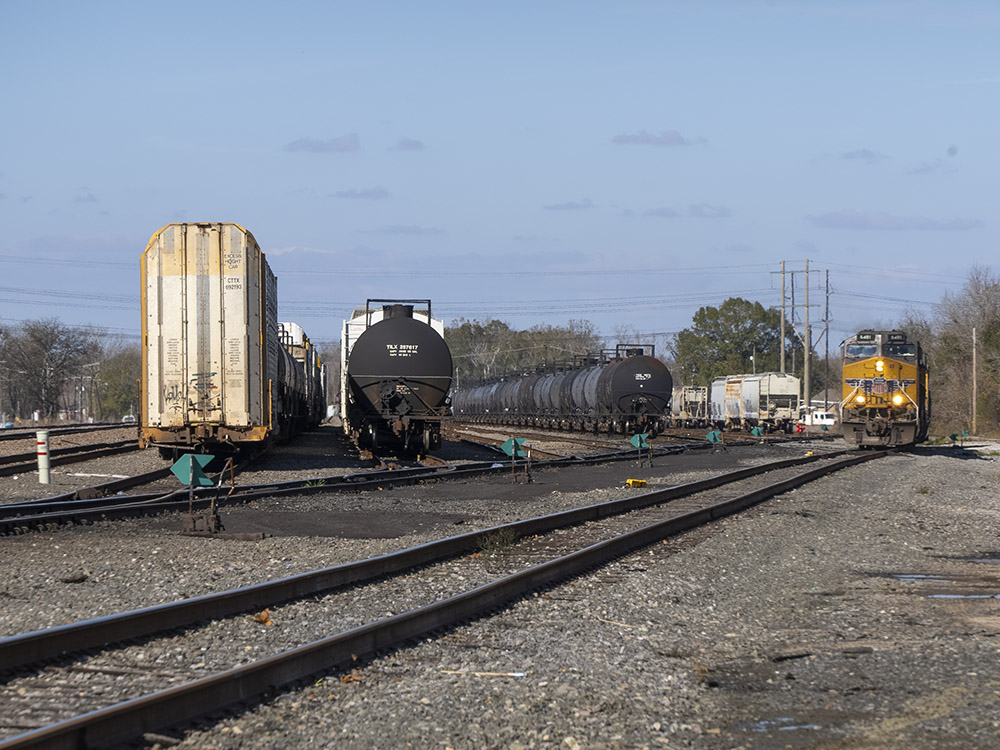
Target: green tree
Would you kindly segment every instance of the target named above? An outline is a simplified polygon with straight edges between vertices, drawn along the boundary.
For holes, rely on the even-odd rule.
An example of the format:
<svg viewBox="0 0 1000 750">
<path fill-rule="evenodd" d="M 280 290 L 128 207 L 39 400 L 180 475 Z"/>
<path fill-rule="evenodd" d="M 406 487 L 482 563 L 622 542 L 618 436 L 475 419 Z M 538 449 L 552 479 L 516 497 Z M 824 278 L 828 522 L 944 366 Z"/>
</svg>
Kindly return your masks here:
<svg viewBox="0 0 1000 750">
<path fill-rule="evenodd" d="M 764 308 L 760 303 L 738 298 L 729 298 L 718 307 L 701 307 L 693 317 L 692 326 L 679 332 L 670 345 L 680 382 L 692 385 L 709 385 L 714 378 L 723 375 L 775 371 L 780 369 L 780 343 L 781 313 L 777 310 Z M 791 350 L 798 349 L 797 364 L 802 365 L 801 345 L 793 340 L 794 332 L 786 325 L 787 366 L 791 364 Z"/>
<path fill-rule="evenodd" d="M 118 419 L 129 414 L 137 415 L 138 402 L 138 381 L 141 369 L 141 348 L 136 344 L 124 346 L 114 346 L 107 350 L 100 364 L 97 376 L 94 383 L 97 397 L 97 419 Z"/>
<path fill-rule="evenodd" d="M 603 346 L 603 341 L 590 322 L 572 320 L 565 326 L 538 325 L 525 330 L 514 330 L 506 323 L 498 320 L 482 321 L 458 319 L 445 329 L 445 337 L 453 357 L 456 381 L 459 385 L 497 378 L 509 374 L 531 370 L 543 364 L 571 360 L 575 357 L 598 354 Z"/>
</svg>

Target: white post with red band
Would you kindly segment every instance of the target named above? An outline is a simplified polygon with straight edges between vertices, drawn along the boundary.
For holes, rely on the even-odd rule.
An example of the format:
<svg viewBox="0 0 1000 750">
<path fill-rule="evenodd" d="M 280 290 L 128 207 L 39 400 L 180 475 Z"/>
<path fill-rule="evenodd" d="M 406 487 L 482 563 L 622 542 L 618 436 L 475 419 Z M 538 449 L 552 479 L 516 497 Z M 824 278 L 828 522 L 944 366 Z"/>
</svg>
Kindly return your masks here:
<svg viewBox="0 0 1000 750">
<path fill-rule="evenodd" d="M 39 479 L 40 484 L 50 484 L 49 432 L 47 430 L 37 431 L 37 455 Z"/>
</svg>

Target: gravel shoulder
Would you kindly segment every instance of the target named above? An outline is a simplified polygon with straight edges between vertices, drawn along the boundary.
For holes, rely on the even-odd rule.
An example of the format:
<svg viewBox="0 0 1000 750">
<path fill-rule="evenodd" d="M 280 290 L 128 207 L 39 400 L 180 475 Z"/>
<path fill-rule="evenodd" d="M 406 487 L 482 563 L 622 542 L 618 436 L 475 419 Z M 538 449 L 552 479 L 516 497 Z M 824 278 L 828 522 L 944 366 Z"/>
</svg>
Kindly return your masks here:
<svg viewBox="0 0 1000 750">
<path fill-rule="evenodd" d="M 1000 470 L 994 445 L 982 451 L 927 448 L 854 467 L 762 504 L 748 513 L 637 553 L 444 635 L 279 694 L 274 701 L 178 735 L 184 748 L 384 747 L 481 748 L 872 748 L 975 748 L 996 746 L 1000 728 L 998 653 L 1000 646 Z M 394 529 L 373 527 L 369 536 L 278 535 L 254 543 L 181 537 L 149 519 L 5 539 L 0 590 L 0 632 L 7 634 L 278 576 L 401 548 L 430 538 L 561 506 L 571 507 L 626 491 L 617 485 L 587 491 L 555 476 L 541 476 L 528 500 L 491 485 L 461 508 L 447 486 L 308 498 L 313 517 L 402 515 L 425 525 Z M 688 481 L 720 470 L 690 463 L 647 470 L 651 486 Z M 785 457 L 804 448 L 796 445 L 716 457 L 736 464 Z M 276 506 L 246 509 L 246 514 L 283 511 Z M 619 467 L 620 477 L 641 475 L 636 468 Z"/>
</svg>

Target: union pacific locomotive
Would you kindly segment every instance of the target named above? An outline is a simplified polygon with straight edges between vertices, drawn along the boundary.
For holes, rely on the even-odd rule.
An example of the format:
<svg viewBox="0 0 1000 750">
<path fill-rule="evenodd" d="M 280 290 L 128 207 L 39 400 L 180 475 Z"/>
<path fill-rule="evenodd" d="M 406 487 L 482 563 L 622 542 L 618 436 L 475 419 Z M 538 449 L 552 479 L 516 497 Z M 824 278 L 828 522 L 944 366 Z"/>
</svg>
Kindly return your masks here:
<svg viewBox="0 0 1000 750">
<path fill-rule="evenodd" d="M 930 418 L 929 372 L 925 355 L 919 342 L 908 337 L 905 332 L 864 330 L 845 340 L 842 346 L 843 366 L 843 392 L 841 404 L 841 430 L 849 445 L 890 447 L 912 445 L 926 440 Z"/>
<path fill-rule="evenodd" d="M 657 434 L 669 424 L 673 380 L 668 368 L 656 357 L 652 346 L 620 345 L 616 349 L 566 365 L 542 368 L 532 373 L 513 376 L 456 392 L 453 397 L 455 417 L 476 422 L 544 427 L 560 429 L 627 434 L 642 432 Z"/>
</svg>

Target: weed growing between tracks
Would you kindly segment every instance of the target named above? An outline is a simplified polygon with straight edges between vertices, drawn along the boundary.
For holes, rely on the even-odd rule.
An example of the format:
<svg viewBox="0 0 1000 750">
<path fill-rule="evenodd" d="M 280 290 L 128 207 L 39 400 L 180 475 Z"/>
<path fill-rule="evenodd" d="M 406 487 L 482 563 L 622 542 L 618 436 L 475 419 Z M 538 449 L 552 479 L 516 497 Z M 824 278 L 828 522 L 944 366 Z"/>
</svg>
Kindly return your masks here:
<svg viewBox="0 0 1000 750">
<path fill-rule="evenodd" d="M 501 528 L 482 536 L 479 540 L 479 546 L 488 570 L 492 573 L 506 568 L 508 558 L 517 539 L 517 535 L 513 529 Z"/>
</svg>

